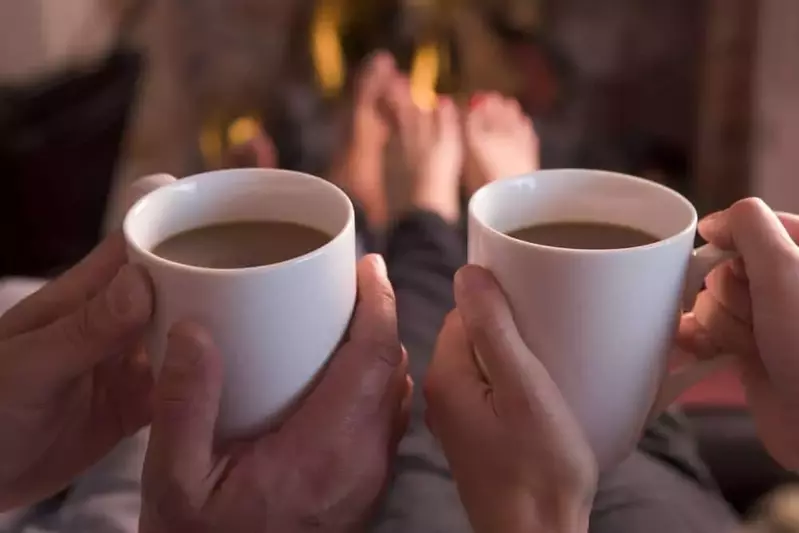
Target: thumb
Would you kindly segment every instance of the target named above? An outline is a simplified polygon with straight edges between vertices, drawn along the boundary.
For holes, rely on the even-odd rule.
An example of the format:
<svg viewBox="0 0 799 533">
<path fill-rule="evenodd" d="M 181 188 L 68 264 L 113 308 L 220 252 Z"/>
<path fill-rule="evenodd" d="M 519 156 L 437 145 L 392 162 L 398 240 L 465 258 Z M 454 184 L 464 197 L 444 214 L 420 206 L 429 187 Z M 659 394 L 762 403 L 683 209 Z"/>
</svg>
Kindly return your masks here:
<svg viewBox="0 0 799 533">
<path fill-rule="evenodd" d="M 488 380 L 493 385 L 511 395 L 523 397 L 527 396 L 530 378 L 534 381 L 546 373 L 541 364 L 530 352 L 523 340 L 516 326 L 509 303 L 494 277 L 489 271 L 475 265 L 467 265 L 456 274 L 454 286 L 457 308 L 462 318 L 466 333 L 475 348 L 479 363 L 484 365 Z"/>
<path fill-rule="evenodd" d="M 152 310 L 151 288 L 145 274 L 135 266 L 125 265 L 105 288 L 75 311 L 43 327 L 14 337 L 9 346 L 11 353 L 25 354 L 25 358 L 19 356 L 16 376 L 36 376 L 26 381 L 45 388 L 56 386 L 82 375 L 104 360 L 121 354 L 141 335 L 149 320 Z"/>
<path fill-rule="evenodd" d="M 222 361 L 219 351 L 210 337 L 201 327 L 188 323 L 181 323 L 174 326 L 169 333 L 165 358 L 156 383 L 150 442 L 147 457 L 148 465 L 161 475 L 167 475 L 182 487 L 189 489 L 202 486 L 202 482 L 212 470 L 212 453 L 214 433 L 222 390 Z"/>
</svg>

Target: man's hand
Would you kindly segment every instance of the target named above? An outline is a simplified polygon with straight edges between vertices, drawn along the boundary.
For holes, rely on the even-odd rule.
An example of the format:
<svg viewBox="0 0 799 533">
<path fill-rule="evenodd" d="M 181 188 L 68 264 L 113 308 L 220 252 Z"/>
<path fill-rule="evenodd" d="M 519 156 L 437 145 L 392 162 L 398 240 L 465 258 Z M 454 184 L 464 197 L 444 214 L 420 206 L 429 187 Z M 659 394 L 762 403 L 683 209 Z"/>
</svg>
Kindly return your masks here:
<svg viewBox="0 0 799 533">
<path fill-rule="evenodd" d="M 140 529 L 141 533 L 226 533 L 273 532 L 287 533 L 316 532 L 342 533 L 363 530 L 387 482 L 395 450 L 407 424 L 411 385 L 406 373 L 407 362 L 398 337 L 394 297 L 382 259 L 370 255 L 359 264 L 359 300 L 347 341 L 337 351 L 314 390 L 298 405 L 297 409 L 277 430 L 252 441 L 214 445 L 213 438 L 222 385 L 222 357 L 212 341 L 200 327 L 188 324 L 177 325 L 171 332 L 165 362 L 156 386 L 156 403 L 143 480 L 143 509 Z"/>
<path fill-rule="evenodd" d="M 455 284 L 457 310 L 449 316 L 441 333 L 425 385 L 425 393 L 428 403 L 428 423 L 443 447 L 474 530 L 478 533 L 585 532 L 597 482 L 596 460 L 576 421 L 543 366 L 527 348 L 519 335 L 506 299 L 490 273 L 476 266 L 467 266 L 457 274 Z"/>
<path fill-rule="evenodd" d="M 71 482 L 74 477 L 103 456 L 124 437 L 134 433 L 150 420 L 149 399 L 152 383 L 149 367 L 139 349 L 140 337 L 152 312 L 152 298 L 147 277 L 134 267 L 126 266 L 125 240 L 117 233 L 102 244 L 80 264 L 0 317 L 0 438 L 0 510 L 35 502 L 56 492 Z"/>
</svg>

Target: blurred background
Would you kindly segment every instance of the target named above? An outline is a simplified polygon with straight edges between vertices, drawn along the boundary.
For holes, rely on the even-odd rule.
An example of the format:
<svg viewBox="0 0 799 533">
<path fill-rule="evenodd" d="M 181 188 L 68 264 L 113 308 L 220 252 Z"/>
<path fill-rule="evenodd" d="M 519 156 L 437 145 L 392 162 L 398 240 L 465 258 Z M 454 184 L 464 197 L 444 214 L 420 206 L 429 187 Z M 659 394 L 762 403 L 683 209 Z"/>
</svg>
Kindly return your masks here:
<svg viewBox="0 0 799 533">
<path fill-rule="evenodd" d="M 497 91 L 516 97 L 533 118 L 542 146 L 542 167 L 592 167 L 637 174 L 681 190 L 706 214 L 747 195 L 760 195 L 775 208 L 799 213 L 799 150 L 794 147 L 799 132 L 799 1 L 789 0 L 0 0 L 0 276 L 51 276 L 83 257 L 121 216 L 124 186 L 141 175 L 164 171 L 180 176 L 219 167 L 225 147 L 248 139 L 261 126 L 274 138 L 280 166 L 325 175 L 346 137 L 353 74 L 365 57 L 378 48 L 390 50 L 410 76 L 414 98 L 423 106 L 439 91 L 463 100 L 476 91 Z M 734 376 L 722 376 L 681 399 L 691 410 L 703 452 L 730 502 L 743 512 L 771 487 L 794 477 L 776 467 L 758 445 L 749 418 L 742 414 L 743 396 Z"/>
<path fill-rule="evenodd" d="M 688 195 L 703 213 L 720 208 L 743 196 L 758 193 L 776 208 L 799 211 L 799 182 L 793 176 L 799 157 L 788 141 L 799 136 L 799 3 L 790 0 L 231 0 L 0 0 L 0 161 L 5 186 L 1 237 L 17 254 L 42 255 L 25 265 L 0 267 L 36 275 L 81 256 L 96 239 L 100 220 L 117 220 L 120 190 L 139 175 L 165 171 L 179 176 L 218 166 L 222 149 L 264 123 L 276 142 L 281 166 L 324 174 L 343 134 L 352 71 L 375 48 L 389 49 L 412 75 L 415 93 L 420 100 L 434 90 L 459 96 L 479 90 L 495 90 L 517 97 L 534 119 L 541 140 L 543 167 L 592 167 L 629 172 L 664 182 Z M 37 249 L 28 251 L 32 235 L 39 237 Z"/>
</svg>

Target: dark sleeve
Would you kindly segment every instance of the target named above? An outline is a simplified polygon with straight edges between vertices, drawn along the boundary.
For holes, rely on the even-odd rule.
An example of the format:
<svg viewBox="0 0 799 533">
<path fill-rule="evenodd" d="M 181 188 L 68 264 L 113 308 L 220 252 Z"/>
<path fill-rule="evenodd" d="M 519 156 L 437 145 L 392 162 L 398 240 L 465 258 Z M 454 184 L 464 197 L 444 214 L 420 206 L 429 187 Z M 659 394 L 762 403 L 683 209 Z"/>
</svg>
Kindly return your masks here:
<svg viewBox="0 0 799 533">
<path fill-rule="evenodd" d="M 453 277 L 457 270 L 465 264 L 466 253 L 463 235 L 459 228 L 449 224 L 435 214 L 424 211 L 411 211 L 401 218 L 387 237 L 385 254 L 389 275 L 396 292 L 400 337 L 409 352 L 411 377 L 420 384 L 434 347 L 437 336 L 444 318 L 454 306 L 453 289 Z"/>
<path fill-rule="evenodd" d="M 415 383 L 409 428 L 399 447 L 394 467 L 394 479 L 370 533 L 431 532 L 466 533 L 471 530 L 443 453 L 424 423 L 423 378 L 430 360 L 443 319 L 454 306 L 452 290 L 454 273 L 465 263 L 466 256 L 463 232 L 432 213 L 417 211 L 405 215 L 388 234 L 385 253 L 390 278 L 396 292 L 400 337 L 408 352 L 410 371 Z"/>
</svg>

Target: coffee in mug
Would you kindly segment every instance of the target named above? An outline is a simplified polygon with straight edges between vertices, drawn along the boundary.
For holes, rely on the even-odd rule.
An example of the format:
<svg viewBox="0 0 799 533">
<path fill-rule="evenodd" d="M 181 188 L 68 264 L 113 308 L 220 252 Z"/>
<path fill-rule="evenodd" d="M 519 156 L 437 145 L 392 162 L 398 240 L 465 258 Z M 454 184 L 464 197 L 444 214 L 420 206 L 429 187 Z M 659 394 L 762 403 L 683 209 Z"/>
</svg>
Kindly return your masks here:
<svg viewBox="0 0 799 533">
<path fill-rule="evenodd" d="M 598 222 L 571 222 L 567 221 L 532 225 L 507 233 L 510 237 L 530 243 L 561 248 L 591 250 L 601 250 L 631 248 L 656 243 L 659 239 L 641 230 L 623 225 Z"/>
<path fill-rule="evenodd" d="M 633 449 L 647 420 L 688 386 L 720 364 L 718 358 L 665 376 L 681 310 L 689 310 L 707 272 L 731 256 L 709 245 L 693 251 L 697 220 L 696 210 L 686 198 L 662 185 L 632 176 L 594 170 L 564 169 L 542 171 L 489 183 L 472 197 L 469 208 L 469 262 L 490 269 L 507 296 L 520 334 L 533 355 L 544 365 L 581 425 L 602 470 L 613 467 Z"/>
<path fill-rule="evenodd" d="M 216 431 L 221 438 L 247 437 L 275 426 L 314 383 L 346 333 L 356 299 L 356 258 L 354 209 L 346 194 L 326 180 L 297 172 L 269 169 L 234 169 L 206 173 L 177 180 L 167 175 L 146 176 L 132 184 L 129 191 L 131 206 L 123 223 L 130 261 L 147 270 L 155 295 L 155 309 L 147 341 L 148 354 L 156 374 L 163 363 L 169 330 L 177 321 L 189 320 L 208 330 L 223 357 L 224 383 Z"/>
<path fill-rule="evenodd" d="M 306 225 L 291 222 L 269 221 L 243 221 L 209 225 L 182 232 L 163 241 L 152 250 L 154 254 L 174 262 L 199 267 L 218 269 L 233 269 L 259 267 L 284 262 L 304 255 L 324 246 L 332 238 L 329 234 Z"/>
</svg>

